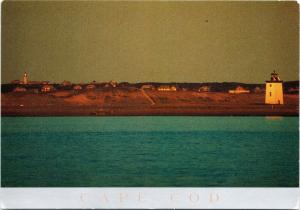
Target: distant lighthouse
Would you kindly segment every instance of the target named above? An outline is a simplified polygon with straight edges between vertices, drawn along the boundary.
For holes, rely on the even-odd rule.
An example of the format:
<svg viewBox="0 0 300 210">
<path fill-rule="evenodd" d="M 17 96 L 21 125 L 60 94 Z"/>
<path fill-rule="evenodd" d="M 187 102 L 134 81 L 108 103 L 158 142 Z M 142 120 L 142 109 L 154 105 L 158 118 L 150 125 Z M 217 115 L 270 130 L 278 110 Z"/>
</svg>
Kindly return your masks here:
<svg viewBox="0 0 300 210">
<path fill-rule="evenodd" d="M 284 81 L 280 80 L 278 73 L 275 72 L 275 69 L 271 74 L 271 79 L 268 81 L 266 81 L 266 87 L 265 100 L 265 104 L 284 104 L 283 97 L 283 82 Z"/>
<path fill-rule="evenodd" d="M 23 84 L 28 84 L 28 74 L 25 72 L 23 76 Z"/>
</svg>

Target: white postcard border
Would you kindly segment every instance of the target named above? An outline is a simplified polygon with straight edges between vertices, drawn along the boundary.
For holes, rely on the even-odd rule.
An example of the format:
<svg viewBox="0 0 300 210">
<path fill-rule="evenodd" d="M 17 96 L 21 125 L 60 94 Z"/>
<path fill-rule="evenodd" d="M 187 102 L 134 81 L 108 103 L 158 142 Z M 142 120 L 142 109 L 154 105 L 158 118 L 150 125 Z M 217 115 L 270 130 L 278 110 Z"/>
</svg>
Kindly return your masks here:
<svg viewBox="0 0 300 210">
<path fill-rule="evenodd" d="M 295 187 L 291 188 L 197 188 L 110 188 L 23 188 L 16 188 L 0 187 L 0 209 L 158 209 L 176 209 L 180 208 L 185 209 L 300 209 L 300 188 Z M 300 0 L 296 0 L 299 5 Z M 1 19 L 1 9 L 0 11 L 0 21 Z M 4 1 L 0 0 L 1 4 Z"/>
<path fill-rule="evenodd" d="M 299 188 L 0 188 L 0 209 L 158 209 L 218 209 L 299 209 L 299 202 L 300 192 Z"/>
</svg>

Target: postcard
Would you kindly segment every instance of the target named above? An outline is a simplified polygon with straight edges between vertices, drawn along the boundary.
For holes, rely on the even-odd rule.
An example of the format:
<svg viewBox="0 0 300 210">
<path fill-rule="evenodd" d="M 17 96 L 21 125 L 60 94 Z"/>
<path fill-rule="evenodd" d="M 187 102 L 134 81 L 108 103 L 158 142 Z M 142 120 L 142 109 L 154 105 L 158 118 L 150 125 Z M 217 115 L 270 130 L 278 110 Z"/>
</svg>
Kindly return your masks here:
<svg viewBox="0 0 300 210">
<path fill-rule="evenodd" d="M 299 5 L 293 1 L 240 1 L 73 1 L 3 1 L 1 7 L 1 174 L 0 207 L 4 209 L 150 209 L 175 208 L 204 209 L 299 209 Z"/>
</svg>

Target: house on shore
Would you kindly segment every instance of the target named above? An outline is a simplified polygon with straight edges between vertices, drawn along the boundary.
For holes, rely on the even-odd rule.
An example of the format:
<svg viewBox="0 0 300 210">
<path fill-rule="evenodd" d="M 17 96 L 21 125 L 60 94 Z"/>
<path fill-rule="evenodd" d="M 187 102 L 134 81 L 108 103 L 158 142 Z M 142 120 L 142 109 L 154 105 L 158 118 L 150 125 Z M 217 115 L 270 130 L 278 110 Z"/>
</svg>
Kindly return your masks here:
<svg viewBox="0 0 300 210">
<path fill-rule="evenodd" d="M 162 86 L 159 86 L 157 90 L 160 91 L 177 91 L 177 88 L 174 86 L 164 85 L 160 85 Z"/>
<path fill-rule="evenodd" d="M 210 87 L 208 86 L 201 86 L 198 90 L 198 92 L 210 92 Z"/>
<path fill-rule="evenodd" d="M 78 90 L 82 90 L 82 87 L 79 85 L 75 85 L 73 88 L 73 90 L 80 91 Z"/>
<path fill-rule="evenodd" d="M 116 81 L 112 80 L 108 83 L 112 86 L 110 87 L 114 87 L 113 88 L 117 87 L 118 83 Z"/>
<path fill-rule="evenodd" d="M 251 93 L 250 92 L 250 91 L 246 89 L 241 86 L 237 86 L 236 89 L 232 90 L 229 90 L 229 93 L 234 94 Z"/>
<path fill-rule="evenodd" d="M 141 89 L 144 90 L 155 90 L 155 87 L 154 86 L 149 84 L 144 84 L 146 85 L 142 85 Z"/>
<path fill-rule="evenodd" d="M 49 84 L 42 86 L 41 91 L 41 92 L 45 93 L 50 92 L 52 92 L 54 89 L 53 85 L 50 85 Z"/>
<path fill-rule="evenodd" d="M 93 84 L 88 84 L 90 85 L 87 85 L 85 89 L 88 90 L 93 90 L 97 87 Z"/>
<path fill-rule="evenodd" d="M 106 83 L 105 83 L 104 87 L 107 88 L 112 88 L 110 87 L 115 88 L 119 85 L 118 84 L 116 81 L 112 80 L 110 81 Z"/>
</svg>

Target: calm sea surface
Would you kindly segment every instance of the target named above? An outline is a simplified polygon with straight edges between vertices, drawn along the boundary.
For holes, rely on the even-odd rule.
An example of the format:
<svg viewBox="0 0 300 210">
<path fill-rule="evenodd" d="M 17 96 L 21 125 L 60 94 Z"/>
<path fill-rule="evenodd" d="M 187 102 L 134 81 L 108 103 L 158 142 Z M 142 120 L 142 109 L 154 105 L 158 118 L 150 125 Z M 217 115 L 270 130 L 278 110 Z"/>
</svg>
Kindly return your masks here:
<svg viewBox="0 0 300 210">
<path fill-rule="evenodd" d="M 2 186 L 9 187 L 23 187 L 54 186 L 58 187 L 81 186 L 128 186 L 153 187 L 182 186 L 205 187 L 211 186 L 226 187 L 281 187 L 298 186 L 298 155 L 299 149 L 298 126 L 298 117 L 179 117 L 2 117 L 1 157 L 2 161 Z"/>
</svg>

